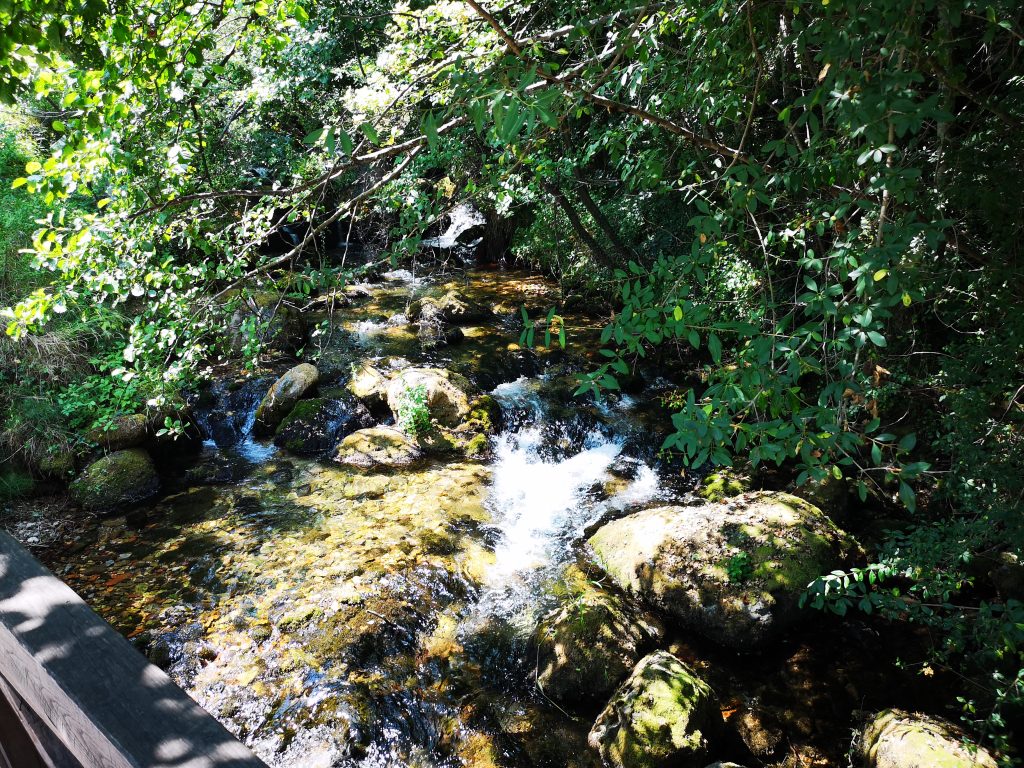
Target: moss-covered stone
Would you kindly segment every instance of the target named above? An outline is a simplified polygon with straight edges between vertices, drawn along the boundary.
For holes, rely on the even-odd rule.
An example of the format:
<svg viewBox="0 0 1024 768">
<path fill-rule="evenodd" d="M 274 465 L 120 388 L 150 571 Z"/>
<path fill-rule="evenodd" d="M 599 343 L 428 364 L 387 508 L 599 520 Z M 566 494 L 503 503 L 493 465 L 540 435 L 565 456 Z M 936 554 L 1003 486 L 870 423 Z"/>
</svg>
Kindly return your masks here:
<svg viewBox="0 0 1024 768">
<path fill-rule="evenodd" d="M 658 622 L 639 615 L 635 608 L 620 597 L 598 588 L 574 565 L 563 575 L 564 604 L 543 618 L 536 633 L 538 653 L 538 684 L 545 695 L 566 705 L 604 701 L 630 672 L 647 647 L 662 636 L 663 630 Z"/>
<path fill-rule="evenodd" d="M 717 698 L 711 688 L 690 668 L 668 652 L 660 651 L 647 656 L 639 662 L 628 679 L 621 685 L 597 719 L 589 735 L 589 744 L 598 750 L 605 764 L 617 768 L 702 768 L 707 763 L 710 749 L 723 727 Z"/>
<path fill-rule="evenodd" d="M 876 714 L 865 727 L 858 744 L 858 752 L 863 768 L 996 768 L 996 761 L 984 748 L 967 749 L 962 731 L 948 722 L 920 714 L 914 714 L 896 709 L 889 709 Z"/>
<path fill-rule="evenodd" d="M 709 474 L 702 482 L 698 494 L 707 501 L 714 502 L 719 502 L 746 492 L 751 489 L 751 482 L 750 478 L 731 469 L 721 469 Z"/>
<path fill-rule="evenodd" d="M 742 495 L 726 503 L 687 507 L 662 507 L 639 512 L 603 526 L 589 540 L 597 561 L 619 586 L 712 639 L 742 650 L 762 643 L 803 616 L 798 606 L 799 594 L 819 575 L 835 569 L 845 558 L 854 545 L 823 513 L 805 501 L 784 493 L 761 492 Z"/>
<path fill-rule="evenodd" d="M 160 482 L 150 456 L 143 449 L 133 448 L 112 453 L 92 463 L 70 486 L 72 498 L 82 507 L 91 511 L 115 512 L 151 498 L 159 492 Z"/>
<path fill-rule="evenodd" d="M 347 436 L 340 444 L 335 455 L 335 461 L 344 465 L 362 469 L 384 469 L 406 467 L 413 465 L 421 459 L 423 454 L 416 442 L 402 431 L 388 427 L 375 427 L 357 431 Z"/>
<path fill-rule="evenodd" d="M 373 421 L 365 407 L 357 401 L 349 402 L 337 399 L 315 398 L 299 401 L 277 428 L 274 439 L 275 444 L 296 455 L 303 456 L 316 456 L 330 452 L 336 447 L 340 439 L 358 429 L 371 426 Z"/>
<path fill-rule="evenodd" d="M 385 375 L 368 361 L 363 360 L 352 365 L 350 378 L 346 386 L 350 393 L 365 403 L 371 410 L 382 407 L 386 407 L 386 395 L 388 379 Z"/>
<path fill-rule="evenodd" d="M 272 386 L 257 408 L 256 415 L 256 427 L 262 434 L 271 434 L 277 426 L 295 406 L 297 402 L 317 385 L 319 378 L 319 373 L 316 367 L 306 362 L 294 367 L 281 376 Z"/>
</svg>

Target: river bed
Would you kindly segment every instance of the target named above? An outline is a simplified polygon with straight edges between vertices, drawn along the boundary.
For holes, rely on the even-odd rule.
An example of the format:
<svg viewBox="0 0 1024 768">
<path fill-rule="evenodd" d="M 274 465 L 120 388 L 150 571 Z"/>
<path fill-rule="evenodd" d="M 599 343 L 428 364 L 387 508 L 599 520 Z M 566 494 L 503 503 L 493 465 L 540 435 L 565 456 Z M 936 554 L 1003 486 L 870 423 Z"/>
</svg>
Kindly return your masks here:
<svg viewBox="0 0 1024 768">
<path fill-rule="evenodd" d="M 567 380 L 589 363 L 600 322 L 568 317 L 569 351 L 518 349 L 517 307 L 525 301 L 536 313 L 558 302 L 556 286 L 524 273 L 481 271 L 446 279 L 398 274 L 360 291 L 351 305 L 331 317 L 324 359 L 367 359 L 385 368 L 416 364 L 449 368 L 466 376 L 501 405 L 502 423 L 479 458 L 447 458 L 400 470 L 368 472 L 295 456 L 251 434 L 254 409 L 280 367 L 214 388 L 202 453 L 165 475 L 166 496 L 125 518 L 91 519 L 48 554 L 47 564 L 108 621 L 143 650 L 198 702 L 274 768 L 592 766 L 600 763 L 585 741 L 595 712 L 565 710 L 538 691 L 532 638 L 539 618 L 563 600 L 566 569 L 584 558 L 585 533 L 598 522 L 655 504 L 688 498 L 697 476 L 659 458 L 657 384 L 638 396 L 616 396 L 601 404 L 573 401 Z M 662 644 L 706 675 L 719 694 L 726 720 L 752 701 L 771 713 L 786 742 L 758 764 L 843 766 L 855 710 L 919 702 L 913 678 L 879 663 L 916 650 L 915 640 L 885 644 L 869 622 L 839 622 L 816 613 L 813 632 L 785 639 L 754 657 L 734 654 L 674 631 Z M 496 310 L 493 320 L 465 326 L 463 343 L 423 352 L 403 316 L 412 297 L 453 287 Z M 727 744 L 721 758 L 752 761 L 739 745 Z M 321 381 L 321 391 L 344 384 L 346 365 L 340 365 L 337 381 Z"/>
</svg>

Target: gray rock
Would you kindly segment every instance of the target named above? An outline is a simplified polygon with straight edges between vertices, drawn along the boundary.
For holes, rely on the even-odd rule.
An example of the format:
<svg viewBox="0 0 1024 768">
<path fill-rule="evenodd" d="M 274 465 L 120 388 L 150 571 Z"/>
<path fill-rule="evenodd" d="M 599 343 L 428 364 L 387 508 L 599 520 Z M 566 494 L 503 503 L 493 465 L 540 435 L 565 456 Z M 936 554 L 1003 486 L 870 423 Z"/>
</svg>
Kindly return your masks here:
<svg viewBox="0 0 1024 768">
<path fill-rule="evenodd" d="M 784 493 L 758 492 L 739 496 L 725 503 L 683 507 L 661 507 L 636 513 L 604 525 L 588 540 L 598 563 L 620 587 L 712 639 L 738 649 L 756 647 L 805 615 L 798 607 L 799 596 L 813 579 L 838 567 L 854 543 L 810 503 Z"/>
<path fill-rule="evenodd" d="M 362 469 L 387 469 L 411 466 L 421 460 L 423 455 L 417 444 L 402 431 L 388 427 L 375 427 L 357 431 L 347 436 L 338 447 L 334 460 L 344 465 Z"/>
<path fill-rule="evenodd" d="M 877 713 L 865 727 L 856 749 L 863 768 L 996 768 L 996 761 L 987 751 L 980 747 L 971 753 L 964 744 L 964 733 L 951 723 L 924 715 L 911 713 L 896 709 L 890 709 Z"/>
<path fill-rule="evenodd" d="M 398 373 L 387 385 L 387 402 L 392 412 L 397 418 L 407 391 L 422 386 L 426 392 L 426 404 L 430 412 L 430 416 L 443 426 L 456 427 L 470 411 L 470 396 L 471 386 L 465 378 L 447 370 L 432 368 L 409 368 Z"/>
<path fill-rule="evenodd" d="M 598 750 L 605 764 L 617 768 L 700 768 L 706 765 L 711 747 L 722 730 L 722 719 L 716 694 L 694 671 L 670 653 L 659 651 L 644 658 L 614 694 L 595 722 L 588 739 L 591 746 Z"/>
<path fill-rule="evenodd" d="M 574 565 L 566 571 L 563 580 L 566 592 L 564 604 L 543 618 L 536 633 L 538 653 L 538 684 L 545 695 L 568 706 L 578 702 L 599 702 L 607 699 L 621 681 L 627 677 L 647 647 L 662 637 L 663 629 L 657 621 L 643 617 L 622 598 L 599 589 Z"/>
<path fill-rule="evenodd" d="M 281 376 L 272 386 L 257 408 L 256 415 L 256 427 L 262 434 L 270 434 L 284 418 L 295 406 L 298 401 L 316 387 L 319 380 L 319 374 L 316 367 L 306 362 L 294 367 Z"/>
</svg>

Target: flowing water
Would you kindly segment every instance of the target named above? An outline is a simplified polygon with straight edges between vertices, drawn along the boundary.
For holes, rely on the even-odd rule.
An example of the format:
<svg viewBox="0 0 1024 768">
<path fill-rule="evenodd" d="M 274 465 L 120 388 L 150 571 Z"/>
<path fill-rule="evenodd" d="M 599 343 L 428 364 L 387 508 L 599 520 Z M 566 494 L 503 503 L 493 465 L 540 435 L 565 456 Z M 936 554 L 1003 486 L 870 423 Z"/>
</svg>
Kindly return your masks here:
<svg viewBox="0 0 1024 768">
<path fill-rule="evenodd" d="M 587 362 L 554 350 L 536 355 L 515 348 L 517 303 L 543 308 L 556 299 L 553 286 L 528 275 L 483 272 L 459 282 L 460 290 L 498 310 L 494 321 L 466 327 L 464 344 L 422 353 L 403 316 L 412 295 L 451 287 L 399 273 L 360 291 L 361 299 L 336 317 L 323 358 L 367 355 L 383 369 L 426 363 L 462 372 L 500 403 L 504 423 L 483 459 L 438 461 L 394 472 L 364 473 L 334 463 L 295 458 L 252 435 L 254 410 L 272 375 L 215 383 L 197 408 L 206 439 L 201 455 L 165 477 L 166 497 L 130 519 L 97 520 L 51 557 L 50 565 L 102 615 L 161 665 L 189 694 L 274 767 L 521 766 L 585 766 L 596 761 L 584 742 L 593 714 L 569 715 L 537 693 L 530 640 L 539 616 L 556 605 L 564 569 L 579 558 L 587 531 L 599 522 L 685 493 L 685 480 L 657 460 L 656 404 L 623 396 L 594 406 L 570 400 L 565 379 Z M 821 646 L 787 646 L 753 664 L 726 658 L 679 638 L 672 649 L 713 677 L 725 703 L 738 697 L 775 697 L 804 718 L 800 755 L 826 754 L 836 738 L 819 734 L 813 712 L 857 683 L 861 672 L 825 631 Z M 591 342 L 595 327 L 576 320 L 570 331 Z"/>
</svg>

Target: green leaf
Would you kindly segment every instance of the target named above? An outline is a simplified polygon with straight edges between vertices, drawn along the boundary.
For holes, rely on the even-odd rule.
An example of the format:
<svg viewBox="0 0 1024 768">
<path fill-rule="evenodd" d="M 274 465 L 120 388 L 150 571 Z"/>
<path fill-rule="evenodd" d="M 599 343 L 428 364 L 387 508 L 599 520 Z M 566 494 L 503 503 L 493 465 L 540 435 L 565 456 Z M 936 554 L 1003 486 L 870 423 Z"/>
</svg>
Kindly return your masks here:
<svg viewBox="0 0 1024 768">
<path fill-rule="evenodd" d="M 432 113 L 428 113 L 423 120 L 422 129 L 427 139 L 428 144 L 431 149 L 436 149 L 438 142 L 438 138 L 437 123 L 436 119 Z"/>
<path fill-rule="evenodd" d="M 715 333 L 711 333 L 708 338 L 708 345 L 709 351 L 714 362 L 717 364 L 721 362 L 722 346 L 721 341 Z"/>
<path fill-rule="evenodd" d="M 325 127 L 320 127 L 309 133 L 303 138 L 303 143 L 307 145 L 314 145 L 320 142 L 326 135 L 329 129 Z"/>
<path fill-rule="evenodd" d="M 366 137 L 370 142 L 376 145 L 380 143 L 378 132 L 370 122 L 364 122 L 359 125 L 359 129 Z"/>
</svg>

